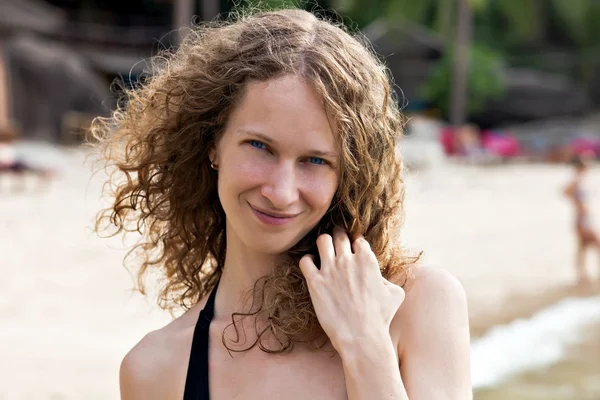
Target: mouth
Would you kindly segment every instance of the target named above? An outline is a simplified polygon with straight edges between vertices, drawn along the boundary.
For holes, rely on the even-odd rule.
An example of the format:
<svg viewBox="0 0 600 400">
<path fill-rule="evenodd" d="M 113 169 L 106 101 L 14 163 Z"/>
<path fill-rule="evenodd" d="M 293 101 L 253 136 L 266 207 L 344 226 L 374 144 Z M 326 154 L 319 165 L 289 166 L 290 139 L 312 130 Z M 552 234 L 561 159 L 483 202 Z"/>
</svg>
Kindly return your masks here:
<svg viewBox="0 0 600 400">
<path fill-rule="evenodd" d="M 269 210 L 260 209 L 248 204 L 257 218 L 263 223 L 269 225 L 277 225 L 277 226 L 286 224 L 294 220 L 300 213 L 293 214 L 287 213 L 281 213 Z"/>
</svg>

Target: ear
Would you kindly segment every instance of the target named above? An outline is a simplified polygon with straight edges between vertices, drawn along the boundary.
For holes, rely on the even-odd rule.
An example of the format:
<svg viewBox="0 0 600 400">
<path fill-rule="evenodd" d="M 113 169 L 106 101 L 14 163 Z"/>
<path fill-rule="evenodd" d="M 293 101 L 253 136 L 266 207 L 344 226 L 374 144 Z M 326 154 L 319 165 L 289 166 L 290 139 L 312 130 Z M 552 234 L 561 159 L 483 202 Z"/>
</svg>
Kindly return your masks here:
<svg viewBox="0 0 600 400">
<path fill-rule="evenodd" d="M 217 164 L 217 152 L 216 147 L 213 146 L 209 152 L 209 161 L 212 163 Z"/>
</svg>

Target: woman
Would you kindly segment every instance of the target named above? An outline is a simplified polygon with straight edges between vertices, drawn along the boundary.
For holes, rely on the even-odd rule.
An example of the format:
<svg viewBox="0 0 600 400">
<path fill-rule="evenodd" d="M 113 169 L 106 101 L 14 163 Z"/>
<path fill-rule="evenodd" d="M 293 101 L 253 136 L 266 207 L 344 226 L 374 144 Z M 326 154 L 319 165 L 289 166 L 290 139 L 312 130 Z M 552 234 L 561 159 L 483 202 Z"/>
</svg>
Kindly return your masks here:
<svg viewBox="0 0 600 400">
<path fill-rule="evenodd" d="M 586 173 L 589 167 L 591 157 L 588 155 L 580 155 L 575 158 L 573 163 L 575 171 L 575 174 L 572 180 L 566 187 L 564 191 L 565 195 L 571 200 L 575 211 L 575 232 L 577 239 L 577 243 L 576 260 L 575 264 L 578 284 L 584 286 L 590 283 L 589 277 L 585 268 L 585 256 L 586 250 L 590 247 L 594 247 L 598 252 L 600 258 L 600 241 L 593 228 L 590 218 L 585 192 L 583 188 L 583 181 Z"/>
<path fill-rule="evenodd" d="M 163 276 L 162 305 L 166 308 L 184 307 L 187 311 L 167 326 L 144 337 L 124 358 L 120 374 L 122 399 L 346 399 L 470 399 L 469 332 L 465 294 L 460 284 L 444 271 L 411 267 L 414 260 L 404 254 L 396 237 L 401 223 L 403 195 L 402 166 L 396 146 L 403 124 L 386 70 L 360 41 L 339 28 L 304 11 L 284 10 L 245 15 L 230 23 L 196 29 L 173 55 L 157 59 L 156 70 L 144 85 L 129 92 L 126 108 L 94 126 L 110 168 L 114 167 L 114 204 L 99 217 L 122 230 L 137 230 L 144 236 L 135 253 L 141 256 L 140 280 L 153 269 Z"/>
</svg>

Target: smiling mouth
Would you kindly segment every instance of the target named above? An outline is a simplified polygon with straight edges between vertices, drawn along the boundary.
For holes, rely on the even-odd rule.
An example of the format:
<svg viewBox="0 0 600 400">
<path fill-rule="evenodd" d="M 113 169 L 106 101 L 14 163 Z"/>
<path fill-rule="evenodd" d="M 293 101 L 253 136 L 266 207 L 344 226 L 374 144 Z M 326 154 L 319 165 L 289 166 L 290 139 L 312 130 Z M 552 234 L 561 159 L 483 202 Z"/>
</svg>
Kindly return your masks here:
<svg viewBox="0 0 600 400">
<path fill-rule="evenodd" d="M 258 209 L 249 204 L 256 217 L 263 223 L 269 225 L 282 225 L 290 222 L 294 220 L 299 214 L 286 214 L 269 211 Z"/>
</svg>

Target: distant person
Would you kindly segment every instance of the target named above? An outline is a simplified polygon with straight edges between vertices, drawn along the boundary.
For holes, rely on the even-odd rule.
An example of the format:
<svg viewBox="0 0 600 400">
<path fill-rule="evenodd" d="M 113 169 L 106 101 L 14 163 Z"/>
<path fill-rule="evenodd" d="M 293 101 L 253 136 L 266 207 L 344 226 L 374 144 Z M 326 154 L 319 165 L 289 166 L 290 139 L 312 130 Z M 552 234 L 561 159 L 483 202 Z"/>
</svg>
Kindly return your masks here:
<svg viewBox="0 0 600 400">
<path fill-rule="evenodd" d="M 18 160 L 17 152 L 14 143 L 16 139 L 15 129 L 10 126 L 6 125 L 4 126 L 0 126 L 0 172 L 5 173 L 19 173 L 25 170 L 25 165 Z"/>
<path fill-rule="evenodd" d="M 475 165 L 483 163 L 485 160 L 485 153 L 482 147 L 480 131 L 478 126 L 471 124 L 467 124 L 456 129 L 456 146 L 460 155 L 462 156 L 462 160 L 469 164 Z"/>
<path fill-rule="evenodd" d="M 25 173 L 31 173 L 37 175 L 41 180 L 45 182 L 51 178 L 54 174 L 51 169 L 46 169 L 33 166 L 21 159 L 15 146 L 18 136 L 15 128 L 10 125 L 6 124 L 0 127 L 0 175 L 11 175 L 17 179 L 17 183 L 16 188 L 22 191 L 25 187 Z"/>
<path fill-rule="evenodd" d="M 403 164 L 398 146 L 404 123 L 389 75 L 367 44 L 340 27 L 299 9 L 251 13 L 221 24 L 198 27 L 173 54 L 159 59 L 147 82 L 127 91 L 129 101 L 108 120 L 97 120 L 93 129 L 102 146 L 111 175 L 111 206 L 98 216 L 108 229 L 143 233 L 138 248 L 139 278 L 162 277 L 162 305 L 186 311 L 171 323 L 145 336 L 125 357 L 120 369 L 122 400 L 205 399 L 463 399 L 471 399 L 469 327 L 465 290 L 453 276 L 437 268 L 416 267 L 415 258 L 404 251 L 397 233 L 402 221 L 404 191 Z"/>
<path fill-rule="evenodd" d="M 587 194 L 583 186 L 585 176 L 591 162 L 591 156 L 587 155 L 579 155 L 574 158 L 573 163 L 575 171 L 573 179 L 565 188 L 564 193 L 571 199 L 575 212 L 575 232 L 577 236 L 576 266 L 577 278 L 578 283 L 584 285 L 589 284 L 589 277 L 586 271 L 585 264 L 585 259 L 586 251 L 591 247 L 595 248 L 598 252 L 599 261 L 600 263 L 600 242 L 598 236 L 593 228 L 589 212 Z"/>
</svg>

